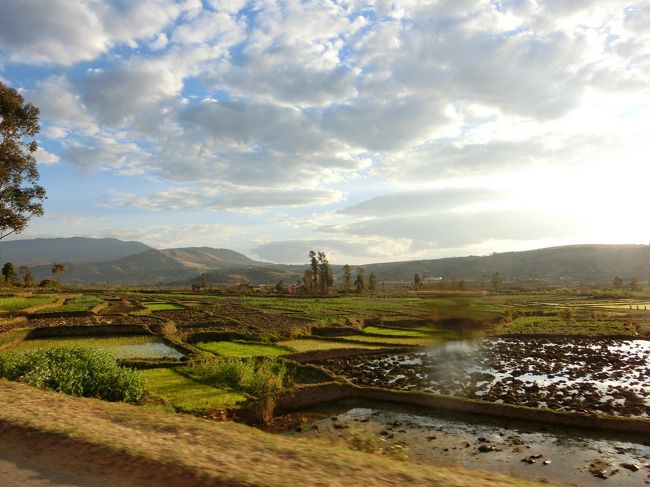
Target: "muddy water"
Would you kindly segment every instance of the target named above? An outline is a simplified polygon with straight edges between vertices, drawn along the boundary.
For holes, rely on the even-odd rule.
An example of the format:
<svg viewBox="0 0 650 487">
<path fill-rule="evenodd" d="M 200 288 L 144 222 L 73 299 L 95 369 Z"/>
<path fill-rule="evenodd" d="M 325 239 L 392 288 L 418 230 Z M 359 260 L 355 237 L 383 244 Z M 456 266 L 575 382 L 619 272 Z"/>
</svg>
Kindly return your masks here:
<svg viewBox="0 0 650 487">
<path fill-rule="evenodd" d="M 415 408 L 350 400 L 279 418 L 275 428 L 289 430 L 284 434 L 308 437 L 318 437 L 344 443 L 363 450 L 399 457 L 425 464 L 436 465 L 459 465 L 471 468 L 504 473 L 512 476 L 539 481 L 547 480 L 577 486 L 598 486 L 607 485 L 629 487 L 650 484 L 650 441 L 638 438 L 590 436 L 583 430 L 562 429 L 521 423 L 482 419 L 480 423 L 474 417 L 445 414 L 424 414 Z"/>
<path fill-rule="evenodd" d="M 426 352 L 394 355 L 375 358 L 357 357 L 324 361 L 322 365 L 349 378 L 357 384 L 385 387 L 403 390 L 417 390 L 513 404 L 572 411 L 593 412 L 635 417 L 650 417 L 650 340 L 632 340 L 534 339 L 495 339 L 476 342 L 454 342 L 430 349 Z"/>
</svg>

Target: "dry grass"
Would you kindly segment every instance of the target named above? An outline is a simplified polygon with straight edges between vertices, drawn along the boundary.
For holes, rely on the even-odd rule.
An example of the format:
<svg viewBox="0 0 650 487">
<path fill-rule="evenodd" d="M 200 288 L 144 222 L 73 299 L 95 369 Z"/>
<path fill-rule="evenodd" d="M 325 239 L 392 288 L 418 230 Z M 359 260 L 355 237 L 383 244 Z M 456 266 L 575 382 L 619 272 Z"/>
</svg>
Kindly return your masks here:
<svg viewBox="0 0 650 487">
<path fill-rule="evenodd" d="M 531 487 L 537 484 L 496 474 L 456 468 L 438 468 L 412 464 L 370 454 L 328 446 L 318 441 L 276 436 L 236 423 L 217 423 L 190 416 L 172 414 L 135 406 L 69 397 L 61 394 L 37 390 L 22 384 L 0 381 L 0 423 L 56 434 L 90 446 L 102 445 L 115 452 L 177 468 L 208 481 L 227 485 L 302 486 L 397 485 L 455 487 L 489 487 L 498 486 Z"/>
</svg>

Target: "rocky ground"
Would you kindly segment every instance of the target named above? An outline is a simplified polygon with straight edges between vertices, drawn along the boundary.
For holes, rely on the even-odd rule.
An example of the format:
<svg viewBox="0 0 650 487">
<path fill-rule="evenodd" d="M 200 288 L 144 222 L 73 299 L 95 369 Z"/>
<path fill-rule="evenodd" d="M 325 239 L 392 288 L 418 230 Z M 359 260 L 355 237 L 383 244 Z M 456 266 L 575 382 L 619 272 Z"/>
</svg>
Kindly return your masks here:
<svg viewBox="0 0 650 487">
<path fill-rule="evenodd" d="M 453 343 L 424 352 L 394 355 L 376 358 L 356 357 L 328 360 L 320 364 L 336 373 L 349 377 L 354 383 L 405 390 L 418 390 L 512 404 L 572 411 L 591 412 L 640 417 L 650 417 L 650 340 L 589 340 L 579 339 L 553 340 L 541 339 L 504 339 L 486 340 L 476 343 Z"/>
<path fill-rule="evenodd" d="M 335 443 L 341 442 L 358 449 L 432 465 L 458 465 L 502 473 L 535 481 L 551 481 L 574 486 L 611 485 L 630 487 L 650 484 L 650 443 L 639 438 L 590 436 L 584 431 L 493 420 L 483 420 L 479 423 L 475 418 L 457 415 L 425 415 L 413 408 L 358 401 L 346 401 L 336 405 L 326 405 L 310 411 L 283 417 L 276 420 L 274 427 L 290 435 L 325 438 Z M 603 479 L 610 480 L 602 485 Z"/>
</svg>

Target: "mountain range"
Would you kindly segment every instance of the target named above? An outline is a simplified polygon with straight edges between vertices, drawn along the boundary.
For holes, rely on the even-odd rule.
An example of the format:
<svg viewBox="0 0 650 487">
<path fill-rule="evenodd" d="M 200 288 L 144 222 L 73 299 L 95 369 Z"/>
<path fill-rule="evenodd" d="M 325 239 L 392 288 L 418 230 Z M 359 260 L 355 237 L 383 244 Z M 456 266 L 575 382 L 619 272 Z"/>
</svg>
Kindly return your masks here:
<svg viewBox="0 0 650 487">
<path fill-rule="evenodd" d="M 300 278 L 307 266 L 307 258 L 305 254 L 305 265 L 288 265 L 257 261 L 233 250 L 204 247 L 179 248 L 158 250 L 139 242 L 75 237 L 71 238 L 13 240 L 0 243 L 0 262 L 11 261 L 17 269 L 20 265 L 30 266 L 36 280 L 51 278 L 51 265 L 56 262 L 65 263 L 66 271 L 61 278 L 63 282 L 80 284 L 101 283 L 133 285 L 138 284 L 185 283 L 198 282 L 200 274 L 205 274 L 209 282 L 217 284 L 246 282 L 261 283 L 274 283 L 282 279 L 285 283 L 294 282 Z M 410 281 L 415 273 L 431 278 L 488 279 L 497 271 L 506 279 L 537 279 L 591 281 L 610 281 L 616 276 L 626 279 L 650 279 L 650 245 L 574 245 L 517 252 L 496 253 L 488 256 L 474 256 L 368 264 L 362 266 L 368 274 L 374 271 L 379 281 Z M 342 265 L 332 265 L 335 278 L 342 275 Z"/>
</svg>

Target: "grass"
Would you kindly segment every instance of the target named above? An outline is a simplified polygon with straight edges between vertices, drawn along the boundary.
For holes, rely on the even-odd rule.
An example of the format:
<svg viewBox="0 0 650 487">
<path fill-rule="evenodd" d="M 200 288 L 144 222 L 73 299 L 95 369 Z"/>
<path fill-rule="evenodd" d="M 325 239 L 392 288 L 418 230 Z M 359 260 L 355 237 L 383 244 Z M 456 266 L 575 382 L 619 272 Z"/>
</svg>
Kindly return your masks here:
<svg viewBox="0 0 650 487">
<path fill-rule="evenodd" d="M 25 338 L 30 331 L 27 329 L 13 329 L 1 334 L 0 335 L 0 347 Z"/>
<path fill-rule="evenodd" d="M 188 366 L 179 370 L 204 383 L 221 388 L 228 387 L 234 390 L 246 392 L 258 397 L 263 397 L 271 393 L 279 391 L 286 386 L 293 385 L 293 374 L 288 372 L 286 363 L 272 358 L 265 358 L 257 359 L 249 357 L 245 358 L 233 357 L 217 357 L 219 358 L 193 360 Z"/>
<path fill-rule="evenodd" d="M 431 316 L 430 300 L 419 298 L 376 298 L 369 296 L 365 297 L 340 297 L 328 299 L 316 299 L 247 297 L 241 299 L 242 303 L 256 308 L 260 308 L 272 311 L 281 311 L 290 316 L 328 323 L 342 323 L 351 318 L 359 318 L 364 319 L 382 317 L 389 317 L 393 319 L 418 317 L 424 319 Z"/>
<path fill-rule="evenodd" d="M 178 310 L 185 309 L 185 306 L 178 304 L 174 303 L 152 302 L 146 302 L 142 304 L 148 309 L 152 311 Z"/>
<path fill-rule="evenodd" d="M 289 349 L 270 344 L 262 344 L 249 342 L 231 341 L 213 341 L 211 342 L 198 342 L 194 344 L 197 348 L 214 353 L 219 355 L 231 357 L 251 357 L 255 356 L 264 357 L 275 357 L 292 353 Z"/>
<path fill-rule="evenodd" d="M 343 340 L 351 342 L 362 342 L 370 344 L 384 344 L 400 346 L 424 346 L 431 345 L 439 341 L 430 336 L 420 337 L 400 337 L 398 338 L 385 336 L 355 335 L 340 338 Z"/>
<path fill-rule="evenodd" d="M 369 344 L 367 345 L 358 344 L 342 341 L 335 341 L 312 339 L 295 339 L 276 343 L 280 346 L 291 350 L 295 352 L 308 352 L 321 350 L 344 349 L 360 348 L 367 349 L 379 349 L 384 347 Z"/>
<path fill-rule="evenodd" d="M 25 297 L 0 297 L 0 310 L 9 311 L 17 311 L 35 306 L 52 303 L 59 297 L 55 295 L 41 295 L 43 296 Z"/>
<path fill-rule="evenodd" d="M 83 337 L 73 338 L 61 337 L 24 340 L 10 351 L 24 352 L 36 350 L 46 350 L 57 347 L 66 346 L 84 346 L 96 348 L 107 352 L 117 359 L 132 359 L 179 358 L 183 355 L 155 337 L 143 335 L 131 335 L 127 336 L 101 337 Z"/>
<path fill-rule="evenodd" d="M 102 299 L 95 296 L 87 296 L 83 296 L 75 297 L 68 300 L 61 306 L 53 308 L 50 308 L 38 311 L 34 314 L 41 315 L 45 315 L 49 313 L 57 313 L 78 312 L 87 311 L 99 304 L 104 302 Z"/>
<path fill-rule="evenodd" d="M 32 433 L 29 442 L 40 447 L 44 442 L 50 449 L 58 437 L 76 444 L 81 456 L 98 449 L 112 463 L 118 456 L 134 462 L 139 460 L 153 463 L 152 469 L 164 469 L 171 475 L 177 469 L 204 480 L 203 484 L 240 486 L 253 485 L 297 487 L 358 485 L 389 486 L 393 485 L 456 487 L 539 487 L 543 485 L 494 473 L 455 468 L 420 465 L 325 444 L 322 440 L 277 436 L 237 423 L 208 421 L 188 415 L 179 415 L 139 406 L 76 398 L 32 388 L 23 384 L 0 381 L 0 423 L 24 430 L 48 435 L 43 443 L 37 443 L 40 437 Z M 135 468 L 146 467 L 145 463 L 135 463 Z"/>
<path fill-rule="evenodd" d="M 630 330 L 625 322 L 612 320 L 595 321 L 593 320 L 576 320 L 566 321 L 554 316 L 531 317 L 525 316 L 517 318 L 510 323 L 503 323 L 496 326 L 494 330 L 495 334 L 555 334 L 578 335 L 592 336 L 597 335 L 616 335 L 629 334 Z"/>
<path fill-rule="evenodd" d="M 177 411 L 194 412 L 217 409 L 234 408 L 248 399 L 246 395 L 229 390 L 212 387 L 198 382 L 178 373 L 174 369 L 163 368 L 144 370 L 140 372 L 145 381 L 145 387 L 147 391 L 162 398 L 172 405 Z"/>
<path fill-rule="evenodd" d="M 366 333 L 378 335 L 385 335 L 407 337 L 426 337 L 430 336 L 430 335 L 422 331 L 406 329 L 390 328 L 381 327 L 375 326 L 368 326 L 362 329 Z"/>
</svg>

